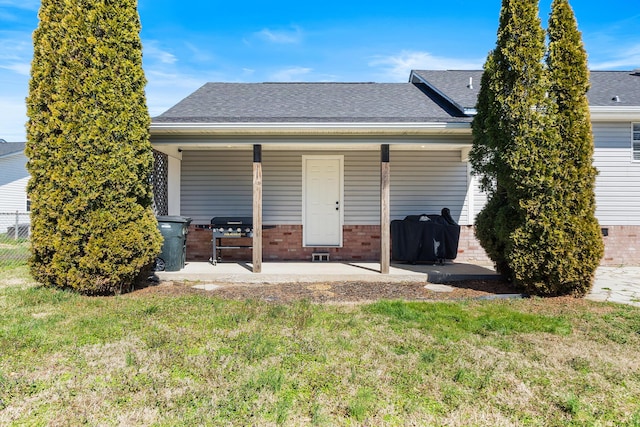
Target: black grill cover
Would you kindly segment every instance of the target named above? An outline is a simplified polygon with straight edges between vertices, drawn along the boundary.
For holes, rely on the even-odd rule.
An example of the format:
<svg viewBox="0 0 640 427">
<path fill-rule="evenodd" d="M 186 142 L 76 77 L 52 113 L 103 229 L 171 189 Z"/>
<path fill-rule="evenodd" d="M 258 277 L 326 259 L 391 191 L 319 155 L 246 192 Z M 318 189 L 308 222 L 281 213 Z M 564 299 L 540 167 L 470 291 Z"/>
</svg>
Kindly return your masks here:
<svg viewBox="0 0 640 427">
<path fill-rule="evenodd" d="M 403 220 L 395 220 L 391 222 L 392 258 L 397 261 L 417 262 L 422 261 L 443 261 L 447 259 L 456 259 L 460 232 L 460 227 L 453 219 L 448 208 L 444 208 L 441 215 L 409 215 Z"/>
</svg>

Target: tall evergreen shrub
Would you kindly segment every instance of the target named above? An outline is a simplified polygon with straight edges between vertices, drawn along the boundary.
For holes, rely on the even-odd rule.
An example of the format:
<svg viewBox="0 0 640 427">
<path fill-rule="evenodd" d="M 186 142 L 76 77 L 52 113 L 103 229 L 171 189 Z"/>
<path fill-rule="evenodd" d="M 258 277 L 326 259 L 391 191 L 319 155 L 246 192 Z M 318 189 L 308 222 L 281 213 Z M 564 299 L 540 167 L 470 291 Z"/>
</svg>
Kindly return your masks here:
<svg viewBox="0 0 640 427">
<path fill-rule="evenodd" d="M 586 53 L 573 11 L 567 0 L 553 0 L 548 26 L 549 47 L 546 60 L 550 81 L 549 95 L 556 105 L 556 122 L 560 135 L 558 154 L 561 166 L 557 194 L 559 201 L 556 209 L 559 242 L 555 269 L 561 272 L 557 281 L 551 281 L 543 291 L 553 294 L 571 293 L 582 295 L 590 290 L 594 275 L 604 251 L 600 228 L 595 215 L 595 180 L 597 172 L 593 164 L 594 147 L 587 93 L 589 86 L 589 73 Z"/>
<path fill-rule="evenodd" d="M 72 289 L 89 294 L 107 294 L 127 290 L 160 250 L 161 239 L 151 207 L 152 194 L 149 182 L 153 161 L 148 129 L 150 121 L 144 93 L 145 79 L 142 69 L 142 50 L 139 36 L 140 26 L 136 0 L 42 0 L 39 14 L 40 23 L 34 34 L 34 53 L 27 106 L 28 110 L 27 141 L 28 169 L 31 175 L 28 190 L 32 203 L 32 247 L 31 270 L 36 279 L 47 285 Z"/>
<path fill-rule="evenodd" d="M 496 52 L 491 50 L 485 62 L 477 104 L 477 113 L 472 124 L 472 131 L 474 138 L 474 145 L 470 154 L 470 161 L 475 171 L 482 171 L 480 178 L 481 187 L 488 195 L 488 201 L 476 219 L 476 235 L 488 255 L 495 263 L 497 270 L 506 276 L 511 276 L 511 271 L 506 257 L 509 233 L 514 227 L 513 222 L 514 216 L 507 201 L 507 195 L 503 186 L 498 184 L 498 177 L 502 163 L 500 159 L 502 153 L 501 142 L 505 139 L 499 135 L 500 127 L 500 105 L 496 100 L 500 87 L 496 86 L 495 71 Z"/>
<path fill-rule="evenodd" d="M 496 48 L 488 57 L 477 107 L 478 114 L 473 123 L 474 146 L 471 153 L 471 162 L 484 190 L 488 192 L 489 201 L 477 219 L 476 235 L 499 271 L 529 293 L 539 295 L 583 295 L 590 289 L 594 272 L 602 255 L 602 244 L 595 215 L 594 185 L 596 172 L 592 165 L 593 145 L 587 99 L 588 79 L 586 56 L 572 11 L 566 0 L 554 0 L 549 25 L 549 48 L 546 69 L 543 62 L 545 54 L 544 32 L 540 25 L 537 0 L 503 0 Z"/>
<path fill-rule="evenodd" d="M 476 234 L 480 242 L 495 263 L 499 272 L 517 282 L 521 282 L 520 262 L 523 258 L 522 245 L 533 231 L 524 229 L 530 222 L 530 218 L 538 214 L 539 198 L 546 179 L 545 148 L 555 138 L 547 117 L 547 82 L 542 62 L 545 52 L 544 32 L 541 27 L 536 0 L 503 0 L 496 46 L 487 61 L 477 108 L 478 114 L 473 123 L 474 145 L 471 154 L 471 163 L 489 197 L 489 201 L 479 216 L 476 225 Z"/>
</svg>

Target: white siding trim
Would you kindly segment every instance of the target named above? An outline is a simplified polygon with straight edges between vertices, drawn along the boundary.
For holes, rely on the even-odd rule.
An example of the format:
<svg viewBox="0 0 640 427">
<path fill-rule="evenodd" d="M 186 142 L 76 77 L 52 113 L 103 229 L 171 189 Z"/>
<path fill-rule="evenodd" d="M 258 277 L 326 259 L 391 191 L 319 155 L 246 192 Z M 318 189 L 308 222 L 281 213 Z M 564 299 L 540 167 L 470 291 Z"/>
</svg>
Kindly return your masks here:
<svg viewBox="0 0 640 427">
<path fill-rule="evenodd" d="M 168 201 L 168 215 L 180 215 L 181 213 L 180 193 L 181 167 L 182 161 L 179 159 L 168 155 L 168 181 L 167 185 Z"/>
<path fill-rule="evenodd" d="M 476 179 L 472 173 L 472 165 L 468 161 L 467 166 L 467 179 L 466 210 L 467 216 L 466 221 L 460 220 L 461 225 L 467 225 L 474 224 L 476 216 L 475 209 L 475 194 L 477 185 L 476 184 Z"/>
</svg>

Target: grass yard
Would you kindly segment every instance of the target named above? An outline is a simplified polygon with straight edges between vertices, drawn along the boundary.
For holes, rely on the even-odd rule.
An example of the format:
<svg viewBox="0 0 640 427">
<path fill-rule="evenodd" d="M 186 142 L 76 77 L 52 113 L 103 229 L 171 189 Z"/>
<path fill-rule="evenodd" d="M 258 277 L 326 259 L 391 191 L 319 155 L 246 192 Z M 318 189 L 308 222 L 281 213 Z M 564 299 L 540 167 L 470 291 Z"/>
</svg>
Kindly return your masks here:
<svg viewBox="0 0 640 427">
<path fill-rule="evenodd" d="M 640 308 L 569 299 L 436 302 L 382 301 L 370 304 L 317 305 L 304 301 L 287 304 L 222 300 L 203 295 L 167 296 L 138 293 L 108 298 L 91 298 L 35 286 L 24 267 L 3 270 L 0 274 L 0 425 L 139 425 L 170 426 L 220 425 L 418 426 L 429 425 L 472 426 L 551 426 L 580 425 L 640 426 Z"/>
</svg>

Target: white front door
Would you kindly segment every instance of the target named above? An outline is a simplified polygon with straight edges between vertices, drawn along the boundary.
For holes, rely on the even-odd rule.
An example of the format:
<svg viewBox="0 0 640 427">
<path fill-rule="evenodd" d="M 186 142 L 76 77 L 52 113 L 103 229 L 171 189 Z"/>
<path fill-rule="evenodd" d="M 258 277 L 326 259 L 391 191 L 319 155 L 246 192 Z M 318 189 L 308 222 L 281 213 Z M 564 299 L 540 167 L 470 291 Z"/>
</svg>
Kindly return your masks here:
<svg viewBox="0 0 640 427">
<path fill-rule="evenodd" d="M 343 192 L 343 156 L 303 156 L 303 240 L 304 246 L 324 246 L 337 247 L 342 246 Z"/>
</svg>

